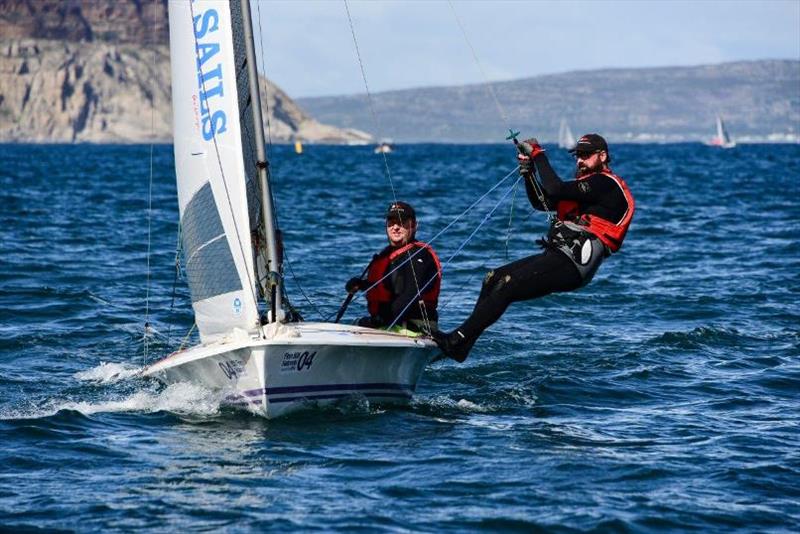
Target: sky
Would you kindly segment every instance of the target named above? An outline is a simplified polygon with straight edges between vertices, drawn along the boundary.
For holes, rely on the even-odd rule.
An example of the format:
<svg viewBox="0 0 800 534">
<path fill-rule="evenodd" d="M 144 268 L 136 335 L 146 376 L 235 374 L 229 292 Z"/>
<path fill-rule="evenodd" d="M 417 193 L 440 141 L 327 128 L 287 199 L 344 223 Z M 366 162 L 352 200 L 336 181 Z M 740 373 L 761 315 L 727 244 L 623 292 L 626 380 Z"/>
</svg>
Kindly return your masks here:
<svg viewBox="0 0 800 534">
<path fill-rule="evenodd" d="M 578 70 L 712 64 L 731 61 L 765 59 L 800 59 L 800 0 L 667 0 L 583 1 L 431 0 L 347 0 L 369 90 L 374 93 L 388 90 L 506 80 Z M 363 93 L 365 88 L 344 0 L 251 0 L 256 50 L 261 58 L 259 68 L 293 98 Z"/>
</svg>

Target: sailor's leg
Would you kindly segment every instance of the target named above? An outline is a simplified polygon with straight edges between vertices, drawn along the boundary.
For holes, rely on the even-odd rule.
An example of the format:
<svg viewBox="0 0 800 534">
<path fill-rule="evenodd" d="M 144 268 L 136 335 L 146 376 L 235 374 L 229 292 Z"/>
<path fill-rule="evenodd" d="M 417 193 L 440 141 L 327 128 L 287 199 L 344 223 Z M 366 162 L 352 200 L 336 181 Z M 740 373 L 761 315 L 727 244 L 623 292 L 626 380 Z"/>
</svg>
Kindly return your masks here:
<svg viewBox="0 0 800 534">
<path fill-rule="evenodd" d="M 553 292 L 573 290 L 581 286 L 581 277 L 572 263 L 564 254 L 556 251 L 545 251 L 544 253 L 524 258 L 495 270 L 487 278 L 478 301 L 472 313 L 453 333 L 448 336 L 454 352 L 464 358 L 483 331 L 499 319 L 511 303 L 541 297 Z"/>
</svg>

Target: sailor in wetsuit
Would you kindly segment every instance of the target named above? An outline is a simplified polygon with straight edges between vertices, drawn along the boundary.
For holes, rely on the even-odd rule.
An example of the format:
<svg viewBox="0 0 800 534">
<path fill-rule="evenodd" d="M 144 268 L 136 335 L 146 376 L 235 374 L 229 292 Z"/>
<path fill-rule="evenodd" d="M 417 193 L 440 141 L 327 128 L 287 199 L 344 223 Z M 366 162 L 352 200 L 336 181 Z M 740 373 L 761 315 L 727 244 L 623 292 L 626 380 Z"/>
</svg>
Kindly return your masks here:
<svg viewBox="0 0 800 534">
<path fill-rule="evenodd" d="M 605 257 L 619 250 L 634 213 L 634 199 L 624 181 L 609 170 L 610 157 L 606 141 L 599 134 L 587 134 L 580 139 L 572 151 L 577 161 L 576 180 L 563 182 L 553 170 L 544 151 L 535 138 L 525 141 L 522 146 L 529 156 L 519 155 L 520 172 L 524 177 L 529 200 L 534 209 L 557 212 L 545 240 L 538 241 L 545 248 L 541 253 L 518 260 L 489 272 L 485 277 L 480 295 L 472 313 L 459 327 L 450 333 L 434 332 L 433 337 L 445 355 L 463 363 L 474 343 L 483 331 L 499 319 L 511 303 L 541 297 L 554 292 L 564 292 L 578 289 L 590 281 Z"/>
<path fill-rule="evenodd" d="M 377 327 L 386 327 L 393 324 L 417 332 L 428 333 L 437 326 L 437 309 L 441 278 L 441 267 L 438 257 L 430 245 L 416 240 L 417 221 L 414 209 L 406 202 L 395 202 L 389 206 L 386 216 L 386 229 L 389 245 L 373 257 L 367 269 L 367 280 L 357 277 L 348 281 L 345 287 L 349 294 L 366 289 L 367 306 L 370 316 L 361 318 L 357 323 L 362 326 Z"/>
</svg>

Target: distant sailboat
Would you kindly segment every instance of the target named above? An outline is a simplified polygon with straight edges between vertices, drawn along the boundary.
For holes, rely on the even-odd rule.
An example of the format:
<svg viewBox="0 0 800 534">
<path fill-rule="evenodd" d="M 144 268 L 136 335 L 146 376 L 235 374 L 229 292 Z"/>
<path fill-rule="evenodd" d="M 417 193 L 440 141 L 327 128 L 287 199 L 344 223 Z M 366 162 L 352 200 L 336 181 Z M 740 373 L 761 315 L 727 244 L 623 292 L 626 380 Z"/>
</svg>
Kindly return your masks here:
<svg viewBox="0 0 800 534">
<path fill-rule="evenodd" d="M 736 146 L 736 142 L 732 140 L 721 117 L 717 114 L 716 119 L 716 135 L 707 145 L 723 148 L 731 148 Z"/>
<path fill-rule="evenodd" d="M 565 119 L 562 119 L 560 125 L 558 139 L 559 148 L 570 150 L 576 146 L 576 140 L 567 123 Z"/>
</svg>

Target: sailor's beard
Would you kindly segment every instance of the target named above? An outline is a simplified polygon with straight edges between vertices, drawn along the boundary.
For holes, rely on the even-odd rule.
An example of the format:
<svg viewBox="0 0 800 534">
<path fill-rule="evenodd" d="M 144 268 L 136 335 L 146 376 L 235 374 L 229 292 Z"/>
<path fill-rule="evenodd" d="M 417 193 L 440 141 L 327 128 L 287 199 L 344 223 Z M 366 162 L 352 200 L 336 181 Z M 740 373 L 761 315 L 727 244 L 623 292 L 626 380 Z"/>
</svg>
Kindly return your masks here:
<svg viewBox="0 0 800 534">
<path fill-rule="evenodd" d="M 579 163 L 576 167 L 575 176 L 576 179 L 585 176 L 601 171 L 603 168 L 603 163 L 599 161 L 596 165 L 592 166 L 586 166 Z"/>
</svg>

